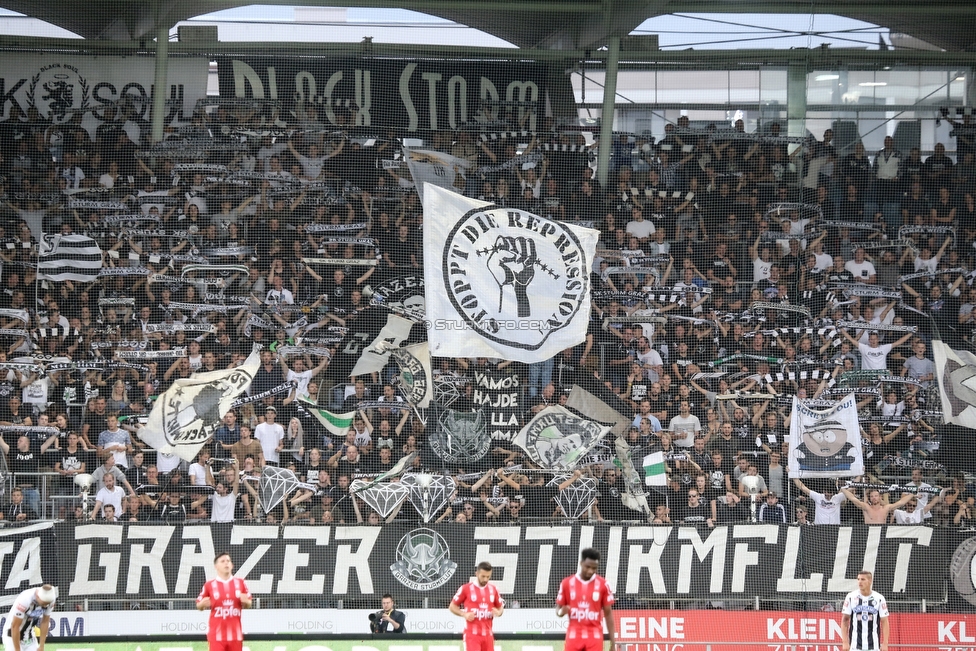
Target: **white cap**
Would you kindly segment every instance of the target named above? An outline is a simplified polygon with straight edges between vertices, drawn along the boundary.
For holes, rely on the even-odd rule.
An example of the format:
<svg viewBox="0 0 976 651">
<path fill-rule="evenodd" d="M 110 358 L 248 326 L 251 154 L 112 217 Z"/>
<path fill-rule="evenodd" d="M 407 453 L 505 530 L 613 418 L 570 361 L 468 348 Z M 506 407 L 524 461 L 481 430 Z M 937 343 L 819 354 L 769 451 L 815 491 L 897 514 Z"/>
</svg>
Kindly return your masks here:
<svg viewBox="0 0 976 651">
<path fill-rule="evenodd" d="M 36 595 L 38 601 L 49 604 L 54 602 L 57 598 L 57 588 L 47 585 L 37 588 Z"/>
</svg>

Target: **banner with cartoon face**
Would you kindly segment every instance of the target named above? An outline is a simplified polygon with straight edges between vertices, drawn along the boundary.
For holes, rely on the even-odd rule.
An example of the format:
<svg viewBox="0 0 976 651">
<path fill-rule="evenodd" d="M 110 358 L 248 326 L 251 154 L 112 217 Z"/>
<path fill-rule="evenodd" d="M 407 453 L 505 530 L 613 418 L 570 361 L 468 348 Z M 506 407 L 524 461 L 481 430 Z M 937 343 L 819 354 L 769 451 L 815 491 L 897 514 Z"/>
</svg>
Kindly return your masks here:
<svg viewBox="0 0 976 651">
<path fill-rule="evenodd" d="M 861 438 L 856 405 L 856 395 L 852 393 L 840 401 L 834 406 L 824 410 L 811 409 L 794 396 L 790 434 L 790 450 L 788 462 L 789 476 L 793 478 L 824 477 L 854 477 L 864 474 Z"/>
<path fill-rule="evenodd" d="M 531 363 L 548 360 L 561 351 L 584 341 L 590 313 L 589 276 L 599 232 L 542 217 L 527 212 L 471 199 L 427 183 L 424 192 L 424 216 L 425 283 L 430 349 L 433 356 L 464 357 L 489 357 Z"/>
<path fill-rule="evenodd" d="M 519 433 L 513 443 L 523 449 L 534 463 L 543 468 L 566 470 L 575 469 L 582 459 L 599 444 L 610 430 L 611 426 L 585 419 L 560 406 L 551 406 L 540 411 Z"/>
</svg>

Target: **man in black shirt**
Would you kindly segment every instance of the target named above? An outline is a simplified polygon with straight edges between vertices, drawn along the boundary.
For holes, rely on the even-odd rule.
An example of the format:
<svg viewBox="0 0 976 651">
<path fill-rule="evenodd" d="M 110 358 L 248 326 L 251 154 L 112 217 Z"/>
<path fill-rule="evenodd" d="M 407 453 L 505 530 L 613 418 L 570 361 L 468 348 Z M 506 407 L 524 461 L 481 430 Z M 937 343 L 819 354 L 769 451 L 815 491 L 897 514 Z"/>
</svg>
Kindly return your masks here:
<svg viewBox="0 0 976 651">
<path fill-rule="evenodd" d="M 695 437 L 692 449 L 688 452 L 688 459 L 692 462 L 702 471 L 707 471 L 711 462 L 711 456 L 705 445 L 705 438 L 702 434 Z"/>
<path fill-rule="evenodd" d="M 59 495 L 75 495 L 77 491 L 73 484 L 75 475 L 86 473 L 86 461 L 88 456 L 79 443 L 79 436 L 74 432 L 70 432 L 66 438 L 67 443 L 60 451 L 60 458 L 54 468 L 62 477 L 59 482 Z"/>
<path fill-rule="evenodd" d="M 338 452 L 331 458 L 328 465 L 336 470 L 338 476 L 346 476 L 353 479 L 360 475 L 369 474 L 370 470 L 365 458 L 360 454 L 358 448 L 354 445 L 348 445 L 345 449 Z"/>
<path fill-rule="evenodd" d="M 27 505 L 36 513 L 40 513 L 41 504 L 40 495 L 36 487 L 40 478 L 36 475 L 39 471 L 40 457 L 54 441 L 55 436 L 45 442 L 39 451 L 32 450 L 28 436 L 20 436 L 17 441 L 16 449 L 12 450 L 3 442 L 2 446 L 4 451 L 9 453 L 9 467 L 14 476 L 14 480 L 17 486 L 22 489 Z"/>
<path fill-rule="evenodd" d="M 922 166 L 922 179 L 927 193 L 931 196 L 936 195 L 939 187 L 952 187 L 951 183 L 953 164 L 952 160 L 945 154 L 945 146 L 941 143 L 936 143 L 933 154 L 927 158 Z"/>
<path fill-rule="evenodd" d="M 380 474 L 388 471 L 392 469 L 396 462 L 393 457 L 392 448 L 385 442 L 379 446 L 377 455 L 370 455 L 376 457 L 369 465 L 370 472 Z"/>
<path fill-rule="evenodd" d="M 554 499 L 558 491 L 555 487 L 547 486 L 543 475 L 538 475 L 533 482 L 520 487 L 520 492 L 525 504 L 521 513 L 522 517 L 533 518 L 552 518 L 556 507 Z"/>
<path fill-rule="evenodd" d="M 356 286 L 356 282 L 354 278 L 347 277 L 345 272 L 342 268 L 333 269 L 332 278 L 323 280 L 323 293 L 327 298 L 328 308 L 332 311 L 341 314 L 348 313 L 352 307 L 352 302 L 351 297 L 352 291 Z"/>
<path fill-rule="evenodd" d="M 718 523 L 743 522 L 750 520 L 750 510 L 741 500 L 730 498 L 723 498 L 714 500 L 715 510 L 715 520 Z"/>
<path fill-rule="evenodd" d="M 357 378 L 354 383 L 354 392 L 344 398 L 342 406 L 342 411 L 354 411 L 359 403 L 369 399 L 365 382 L 361 379 Z"/>
<path fill-rule="evenodd" d="M 352 501 L 355 497 L 350 497 L 349 491 L 351 480 L 349 474 L 340 474 L 337 476 L 335 489 L 331 494 L 334 501 L 333 513 L 338 519 L 347 523 L 353 523 L 357 521 L 354 507 Z"/>
<path fill-rule="evenodd" d="M 625 388 L 627 384 L 627 376 L 631 369 L 631 364 L 636 360 L 636 339 L 631 328 L 625 328 L 622 333 L 622 338 L 615 342 L 606 341 L 605 352 L 607 360 L 607 369 L 603 379 L 609 380 L 615 390 Z"/>
<path fill-rule="evenodd" d="M 668 413 L 668 407 L 667 402 L 662 392 L 662 386 L 658 381 L 651 384 L 649 395 L 646 399 L 649 404 L 649 412 L 657 418 L 662 423 L 667 419 Z"/>
<path fill-rule="evenodd" d="M 284 376 L 279 364 L 275 363 L 272 352 L 267 349 L 260 351 L 261 364 L 253 379 L 251 385 L 251 390 L 252 394 L 261 393 L 276 387 L 284 383 Z"/>
<path fill-rule="evenodd" d="M 145 463 L 145 453 L 141 451 L 136 451 L 133 455 L 133 460 L 131 465 L 124 471 L 125 477 L 131 487 L 136 488 L 147 483 L 149 465 L 148 467 Z"/>
<path fill-rule="evenodd" d="M 82 439 L 88 443 L 88 447 L 95 448 L 91 440 L 93 436 L 96 442 L 99 434 L 108 429 L 106 406 L 106 401 L 104 397 L 96 397 L 93 401 L 89 403 L 90 409 L 86 412 L 81 434 Z"/>
<path fill-rule="evenodd" d="M 643 379 L 643 375 L 637 375 L 641 378 L 635 381 L 628 379 L 629 389 L 629 395 L 628 397 L 632 404 L 642 406 L 644 402 L 647 402 L 650 394 L 650 390 L 653 383 L 647 379 Z M 640 362 L 636 362 L 631 366 L 632 372 L 632 376 L 636 373 L 641 373 Z M 645 414 L 650 408 L 650 404 L 648 401 L 647 410 L 642 410 Z"/>
<path fill-rule="evenodd" d="M 509 523 L 516 523 L 520 522 L 522 506 L 523 508 L 524 502 L 518 499 L 510 499 L 502 510 L 499 516 L 499 521 Z"/>
<path fill-rule="evenodd" d="M 568 479 L 557 486 L 547 485 L 544 475 L 538 475 L 533 482 L 520 484 L 504 473 L 499 474 L 500 480 L 519 491 L 525 504 L 520 513 L 521 517 L 532 518 L 552 518 L 556 508 L 555 498 L 557 494 L 570 486 L 582 476 L 581 471 L 575 471 Z"/>
<path fill-rule="evenodd" d="M 735 279 L 732 275 L 727 275 L 721 282 L 721 288 L 718 293 L 724 298 L 726 309 L 733 312 L 737 312 L 743 309 L 746 298 L 743 293 L 738 290 Z"/>
<path fill-rule="evenodd" d="M 618 471 L 613 468 L 605 470 L 603 477 L 603 483 L 599 489 L 598 506 L 600 513 L 604 520 L 613 521 L 625 520 L 629 518 L 628 513 L 636 514 L 623 504 L 621 497 L 625 492 L 625 488 Z"/>
<path fill-rule="evenodd" d="M 19 395 L 15 394 L 8 399 L 7 406 L 0 411 L 0 425 L 17 425 L 32 426 L 32 421 L 28 411 L 22 408 L 22 402 Z"/>
<path fill-rule="evenodd" d="M 713 450 L 713 462 L 715 452 L 719 452 L 722 456 L 723 463 L 728 464 L 724 467 L 731 472 L 731 466 L 741 447 L 739 439 L 735 437 L 732 423 L 727 421 L 720 425 L 719 436 L 711 442 L 710 448 Z"/>
<path fill-rule="evenodd" d="M 699 492 L 695 487 L 688 491 L 686 506 L 679 510 L 679 518 L 683 523 L 697 525 L 706 524 L 710 527 L 714 526 L 709 507 L 705 503 Z"/>
<path fill-rule="evenodd" d="M 767 495 L 765 503 L 760 505 L 758 512 L 758 522 L 772 522 L 782 524 L 788 523 L 788 516 L 784 506 L 779 503 L 777 493 L 771 492 Z"/>
<path fill-rule="evenodd" d="M 843 257 L 839 255 L 833 257 L 834 266 L 825 272 L 827 281 L 830 283 L 845 282 L 853 282 L 854 278 L 852 272 L 851 272 L 845 268 L 845 262 Z"/>
<path fill-rule="evenodd" d="M 734 406 L 732 421 L 731 423 L 734 435 L 738 438 L 740 450 L 749 445 L 755 438 L 755 431 L 750 418 L 744 409 L 736 405 L 734 401 L 731 401 Z"/>
<path fill-rule="evenodd" d="M 403 273 L 420 267 L 419 260 L 419 254 L 416 243 L 411 236 L 409 226 L 405 225 L 399 225 L 397 237 L 388 243 L 388 248 L 383 251 L 383 256 L 386 267 L 399 273 Z"/>
<path fill-rule="evenodd" d="M 723 283 L 727 279 L 734 278 L 737 273 L 728 254 L 727 244 L 723 242 L 719 242 L 715 248 L 714 254 L 710 260 L 709 266 L 706 273 L 709 281 L 716 284 Z"/>
<path fill-rule="evenodd" d="M 670 357 L 671 365 L 671 370 L 678 382 L 684 382 L 687 378 L 689 369 L 692 365 L 693 361 L 688 349 L 687 343 L 684 340 L 677 343 L 677 352 Z"/>
<path fill-rule="evenodd" d="M 20 522 L 37 519 L 37 513 L 29 505 L 24 502 L 24 495 L 20 488 L 14 488 L 11 492 L 10 502 L 4 506 L 3 510 L 0 514 L 0 520 L 4 520 L 12 522 Z"/>
</svg>

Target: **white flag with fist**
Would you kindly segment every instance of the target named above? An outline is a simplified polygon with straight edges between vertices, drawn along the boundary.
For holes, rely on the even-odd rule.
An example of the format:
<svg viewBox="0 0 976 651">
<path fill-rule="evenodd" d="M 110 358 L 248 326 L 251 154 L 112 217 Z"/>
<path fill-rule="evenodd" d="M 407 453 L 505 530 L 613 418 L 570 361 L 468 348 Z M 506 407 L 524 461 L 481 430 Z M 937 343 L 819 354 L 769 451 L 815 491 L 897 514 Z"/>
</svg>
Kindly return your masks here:
<svg viewBox="0 0 976 651">
<path fill-rule="evenodd" d="M 428 336 L 432 356 L 467 357 L 490 357 L 532 363 L 547 360 L 562 350 L 584 342 L 590 314 L 590 273 L 599 233 L 591 229 L 549 219 L 516 209 L 467 198 L 445 189 L 427 184 L 424 190 L 424 259 Z"/>
</svg>

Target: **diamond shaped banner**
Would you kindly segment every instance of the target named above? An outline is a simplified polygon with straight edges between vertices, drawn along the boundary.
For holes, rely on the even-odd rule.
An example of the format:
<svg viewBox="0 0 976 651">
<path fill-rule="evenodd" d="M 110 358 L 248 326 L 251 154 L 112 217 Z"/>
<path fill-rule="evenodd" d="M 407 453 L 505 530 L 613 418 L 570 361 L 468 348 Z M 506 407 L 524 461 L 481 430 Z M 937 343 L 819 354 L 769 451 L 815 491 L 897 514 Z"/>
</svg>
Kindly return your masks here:
<svg viewBox="0 0 976 651">
<path fill-rule="evenodd" d="M 350 484 L 350 492 L 355 494 L 384 519 L 390 516 L 403 502 L 408 496 L 410 492 L 409 488 L 401 483 L 383 483 L 370 486 L 368 482 L 357 479 Z"/>
<path fill-rule="evenodd" d="M 294 472 L 283 468 L 267 466 L 263 470 L 260 478 L 259 499 L 263 510 L 266 514 L 273 509 L 290 493 L 297 488 L 310 486 L 299 482 Z"/>
<path fill-rule="evenodd" d="M 425 523 L 430 522 L 437 513 L 445 507 L 456 489 L 454 481 L 449 477 L 441 475 L 433 475 L 424 473 L 406 474 L 400 483 L 408 488 L 410 501 Z"/>
<path fill-rule="evenodd" d="M 457 377 L 448 375 L 446 376 L 442 375 L 434 378 L 433 382 L 434 402 L 438 405 L 444 408 L 450 408 L 460 397 L 460 391 Z"/>
<path fill-rule="evenodd" d="M 585 513 L 595 501 L 597 496 L 597 480 L 591 477 L 581 477 L 572 484 L 557 493 L 555 498 L 566 517 L 575 519 Z M 557 486 L 569 479 L 571 475 L 557 475 L 549 482 L 548 486 Z"/>
</svg>

